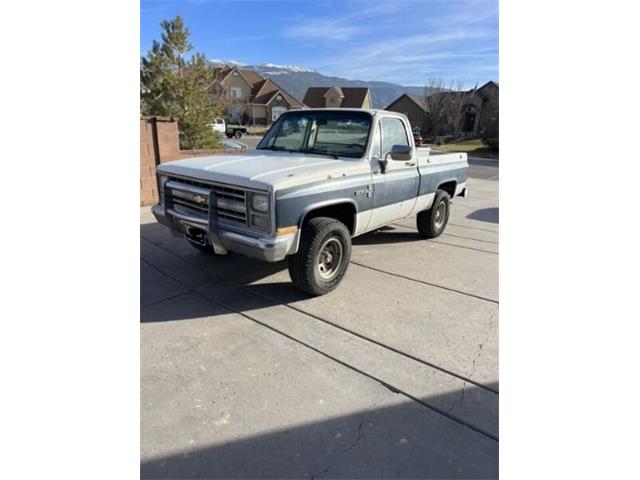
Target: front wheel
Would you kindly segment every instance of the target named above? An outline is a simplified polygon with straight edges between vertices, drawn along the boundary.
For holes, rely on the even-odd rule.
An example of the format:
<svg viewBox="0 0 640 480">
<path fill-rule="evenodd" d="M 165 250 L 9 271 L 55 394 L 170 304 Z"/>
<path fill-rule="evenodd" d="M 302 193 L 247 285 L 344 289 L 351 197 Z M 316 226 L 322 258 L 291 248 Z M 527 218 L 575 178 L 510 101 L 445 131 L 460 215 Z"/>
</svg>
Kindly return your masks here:
<svg viewBox="0 0 640 480">
<path fill-rule="evenodd" d="M 445 190 L 437 190 L 435 196 L 434 201 L 430 209 L 418 213 L 417 218 L 417 226 L 419 234 L 424 238 L 435 238 L 442 234 L 448 222 L 450 206 L 450 196 Z"/>
<path fill-rule="evenodd" d="M 294 255 L 287 257 L 289 273 L 293 284 L 298 288 L 310 294 L 318 296 L 326 294 L 337 287 L 346 272 L 350 260 L 351 250 L 351 238 L 349 230 L 343 223 L 335 219 L 327 217 L 317 217 L 308 221 L 303 228 L 299 251 Z"/>
<path fill-rule="evenodd" d="M 234 136 L 236 139 L 240 139 L 242 136 L 242 132 L 238 130 L 239 131 L 235 131 Z"/>
</svg>

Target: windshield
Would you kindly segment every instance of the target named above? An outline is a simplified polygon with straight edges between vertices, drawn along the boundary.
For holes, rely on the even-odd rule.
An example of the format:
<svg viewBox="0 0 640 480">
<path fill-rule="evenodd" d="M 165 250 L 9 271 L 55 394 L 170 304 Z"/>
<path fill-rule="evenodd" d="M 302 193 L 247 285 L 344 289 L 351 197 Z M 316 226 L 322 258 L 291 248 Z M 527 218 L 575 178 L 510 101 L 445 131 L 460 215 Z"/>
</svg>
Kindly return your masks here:
<svg viewBox="0 0 640 480">
<path fill-rule="evenodd" d="M 371 115 L 365 112 L 351 111 L 310 111 L 300 110 L 283 114 L 268 132 L 256 148 L 262 150 L 276 150 L 329 155 L 336 158 L 339 156 L 355 158 L 361 158 L 365 152 L 371 124 Z"/>
</svg>

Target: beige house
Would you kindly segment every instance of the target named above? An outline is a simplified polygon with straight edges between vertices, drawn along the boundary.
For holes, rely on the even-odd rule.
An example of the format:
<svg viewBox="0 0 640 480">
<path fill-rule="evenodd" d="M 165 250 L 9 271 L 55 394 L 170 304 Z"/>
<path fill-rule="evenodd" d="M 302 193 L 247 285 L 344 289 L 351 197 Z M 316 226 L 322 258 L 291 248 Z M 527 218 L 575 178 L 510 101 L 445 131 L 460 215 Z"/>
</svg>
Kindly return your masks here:
<svg viewBox="0 0 640 480">
<path fill-rule="evenodd" d="M 215 79 L 208 88 L 211 95 L 216 98 L 223 98 L 226 106 L 224 114 L 230 122 L 248 124 L 259 124 L 263 125 L 271 123 L 287 110 L 305 108 L 304 104 L 283 89 L 272 80 L 264 78 L 252 70 L 242 69 L 235 66 L 225 66 L 215 70 Z"/>
<path fill-rule="evenodd" d="M 302 102 L 310 108 L 359 108 L 372 109 L 371 94 L 369 88 L 361 87 L 344 87 L 333 86 L 329 87 L 309 87 Z"/>
</svg>

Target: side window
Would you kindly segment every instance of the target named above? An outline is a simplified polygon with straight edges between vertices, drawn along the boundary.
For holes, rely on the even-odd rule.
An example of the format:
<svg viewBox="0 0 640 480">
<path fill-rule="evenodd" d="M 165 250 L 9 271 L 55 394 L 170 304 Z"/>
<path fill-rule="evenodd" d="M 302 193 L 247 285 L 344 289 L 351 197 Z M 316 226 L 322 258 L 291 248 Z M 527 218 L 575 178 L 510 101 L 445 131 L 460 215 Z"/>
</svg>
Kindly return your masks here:
<svg viewBox="0 0 640 480">
<path fill-rule="evenodd" d="M 403 145 L 408 146 L 410 145 L 408 140 L 404 125 L 400 119 L 387 117 L 380 120 L 380 125 L 381 129 L 382 155 L 380 155 L 384 158 L 388 152 L 389 153 L 394 145 Z"/>
</svg>

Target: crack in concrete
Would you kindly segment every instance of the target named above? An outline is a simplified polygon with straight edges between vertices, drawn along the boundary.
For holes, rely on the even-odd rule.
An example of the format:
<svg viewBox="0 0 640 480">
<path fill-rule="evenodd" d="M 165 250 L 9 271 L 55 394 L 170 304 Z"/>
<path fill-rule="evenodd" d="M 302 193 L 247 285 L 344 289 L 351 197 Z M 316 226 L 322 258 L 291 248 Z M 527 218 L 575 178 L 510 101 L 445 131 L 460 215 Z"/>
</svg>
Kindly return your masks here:
<svg viewBox="0 0 640 480">
<path fill-rule="evenodd" d="M 208 296 L 196 291 L 191 290 L 189 287 L 179 280 L 141 257 L 141 261 L 190 290 L 194 294 L 219 306 L 231 312 L 238 314 L 243 317 L 294 342 L 332 360 L 337 363 L 358 373 L 385 386 L 385 382 L 371 374 L 365 372 L 350 364 L 319 349 L 267 324 L 248 314 L 213 297 Z M 414 396 L 398 389 L 398 393 L 443 416 L 497 442 L 497 437 L 455 416 L 444 410 L 429 404 Z"/>
<path fill-rule="evenodd" d="M 450 412 L 458 405 L 462 403 L 465 399 L 465 392 L 467 383 L 463 381 L 463 384 L 460 397 L 453 400 L 447 411 Z"/>
<path fill-rule="evenodd" d="M 484 345 L 488 342 L 490 338 L 490 334 L 494 327 L 495 319 L 494 311 L 490 310 L 489 313 L 489 325 L 486 330 L 484 334 L 480 344 L 478 345 L 479 349 L 476 355 L 472 361 L 472 368 L 468 376 L 471 377 L 474 375 L 476 368 L 477 362 L 480 358 L 482 354 L 484 349 Z"/>
<path fill-rule="evenodd" d="M 311 475 L 309 479 L 314 480 L 317 476 L 328 472 L 331 468 L 340 458 L 342 456 L 357 446 L 363 437 L 362 433 L 362 429 L 364 422 L 364 416 L 361 417 L 358 427 L 357 436 L 354 442 L 337 453 L 332 460 L 329 461 L 328 465 L 321 470 Z"/>
</svg>

